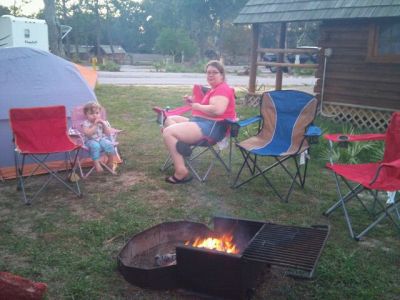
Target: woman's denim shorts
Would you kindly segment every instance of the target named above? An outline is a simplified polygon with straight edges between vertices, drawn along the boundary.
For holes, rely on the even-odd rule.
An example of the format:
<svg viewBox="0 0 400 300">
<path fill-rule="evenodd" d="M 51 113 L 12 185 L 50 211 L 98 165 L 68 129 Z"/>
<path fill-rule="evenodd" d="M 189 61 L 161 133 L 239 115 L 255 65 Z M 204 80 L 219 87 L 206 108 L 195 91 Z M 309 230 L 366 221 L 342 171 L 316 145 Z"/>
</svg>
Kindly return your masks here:
<svg viewBox="0 0 400 300">
<path fill-rule="evenodd" d="M 198 117 L 191 117 L 190 121 L 195 123 L 199 126 L 201 130 L 203 135 L 210 138 L 214 141 L 217 142 L 221 140 L 225 137 L 227 128 L 226 127 L 226 123 L 223 121 L 219 121 L 209 120 L 204 118 Z"/>
</svg>

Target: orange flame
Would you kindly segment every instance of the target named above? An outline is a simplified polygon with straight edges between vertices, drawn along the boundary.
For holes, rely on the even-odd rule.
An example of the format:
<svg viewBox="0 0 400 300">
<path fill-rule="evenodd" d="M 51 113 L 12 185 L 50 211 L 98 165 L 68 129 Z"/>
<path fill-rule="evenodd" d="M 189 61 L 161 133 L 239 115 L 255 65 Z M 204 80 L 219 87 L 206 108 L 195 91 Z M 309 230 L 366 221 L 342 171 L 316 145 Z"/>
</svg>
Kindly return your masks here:
<svg viewBox="0 0 400 300">
<path fill-rule="evenodd" d="M 235 254 L 239 253 L 239 250 L 233 242 L 233 236 L 227 234 L 217 238 L 210 237 L 204 238 L 197 237 L 191 246 L 195 247 L 204 248 L 215 250 L 223 252 Z M 187 241 L 186 240 L 185 245 L 189 245 L 191 241 Z"/>
</svg>

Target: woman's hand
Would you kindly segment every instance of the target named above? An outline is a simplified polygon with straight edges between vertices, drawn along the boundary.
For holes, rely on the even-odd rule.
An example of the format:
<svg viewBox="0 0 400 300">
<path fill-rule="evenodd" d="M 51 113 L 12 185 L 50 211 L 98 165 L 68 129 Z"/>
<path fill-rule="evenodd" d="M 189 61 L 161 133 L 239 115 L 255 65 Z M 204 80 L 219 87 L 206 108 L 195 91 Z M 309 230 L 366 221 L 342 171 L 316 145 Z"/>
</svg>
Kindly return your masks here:
<svg viewBox="0 0 400 300">
<path fill-rule="evenodd" d="M 184 94 L 183 99 L 185 103 L 186 104 L 191 105 L 193 102 L 192 96 L 186 95 L 185 96 Z"/>
</svg>

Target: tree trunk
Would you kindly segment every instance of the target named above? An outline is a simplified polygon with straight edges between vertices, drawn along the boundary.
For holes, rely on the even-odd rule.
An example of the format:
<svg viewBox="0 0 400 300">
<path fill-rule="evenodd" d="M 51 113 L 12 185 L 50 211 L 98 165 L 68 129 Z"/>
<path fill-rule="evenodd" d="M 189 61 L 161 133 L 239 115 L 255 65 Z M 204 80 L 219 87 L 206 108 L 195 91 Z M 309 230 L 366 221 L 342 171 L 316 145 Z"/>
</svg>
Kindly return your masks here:
<svg viewBox="0 0 400 300">
<path fill-rule="evenodd" d="M 49 41 L 49 47 L 50 52 L 58 56 L 64 56 L 64 53 L 61 40 L 61 33 L 60 26 L 56 19 L 55 0 L 44 0 L 45 7 L 44 8 L 44 14 L 46 22 L 48 27 Z"/>
<path fill-rule="evenodd" d="M 65 52 L 67 57 L 71 58 L 70 47 L 70 43 L 69 36 L 68 34 L 65 38 Z M 62 11 L 63 17 L 64 22 L 66 22 L 68 18 L 67 12 L 66 1 L 68 0 L 62 0 L 62 7 L 63 13 Z"/>
</svg>

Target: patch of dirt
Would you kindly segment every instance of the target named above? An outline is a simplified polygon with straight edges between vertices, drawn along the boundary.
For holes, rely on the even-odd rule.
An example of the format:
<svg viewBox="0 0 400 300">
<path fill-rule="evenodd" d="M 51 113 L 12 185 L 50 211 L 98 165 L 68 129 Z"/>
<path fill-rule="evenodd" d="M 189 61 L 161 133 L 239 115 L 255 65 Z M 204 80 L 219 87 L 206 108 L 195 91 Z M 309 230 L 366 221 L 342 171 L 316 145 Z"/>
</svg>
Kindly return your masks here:
<svg viewBox="0 0 400 300">
<path fill-rule="evenodd" d="M 363 239 L 358 242 L 360 246 L 367 248 L 379 249 L 385 252 L 398 251 L 396 250 L 395 250 L 397 246 L 394 244 L 393 245 L 393 240 L 387 241 L 382 241 L 368 237 L 368 238 Z M 388 245 L 392 245 L 394 247 L 388 247 Z"/>
<path fill-rule="evenodd" d="M 82 184 L 89 193 L 92 189 L 98 191 L 100 188 L 102 192 L 109 194 L 115 194 L 116 191 L 123 191 L 139 183 L 148 182 L 152 181 L 145 174 L 145 173 L 133 171 L 128 172 L 123 172 L 122 174 L 115 176 L 106 173 L 102 174 L 96 174 L 82 181 Z"/>
<path fill-rule="evenodd" d="M 126 188 L 129 187 L 130 187 L 139 183 L 146 182 L 150 182 L 151 180 L 143 172 L 129 171 L 130 172 L 125 172 L 121 174 L 118 178 L 117 182 L 121 183 L 122 186 Z"/>
<path fill-rule="evenodd" d="M 79 198 L 78 199 L 76 198 L 69 202 L 70 204 L 71 213 L 80 217 L 83 221 L 96 220 L 102 219 L 104 216 L 94 209 L 91 209 L 87 207 L 82 205 L 81 201 L 83 200 Z"/>
<path fill-rule="evenodd" d="M 2 259 L 2 264 L 3 262 L 5 266 L 18 266 L 18 268 L 21 268 L 30 269 L 30 263 L 31 263 L 29 258 L 26 258 L 20 255 L 16 255 L 8 253 L 0 252 L 0 256 Z M 4 271 L 8 271 L 6 270 L 1 270 Z"/>
<path fill-rule="evenodd" d="M 84 194 L 90 194 L 93 192 L 100 193 L 105 196 L 110 195 L 110 199 L 117 193 L 126 191 L 132 187 L 138 184 L 151 182 L 152 180 L 147 177 L 144 172 L 130 171 L 116 176 L 111 175 L 106 173 L 102 174 L 96 174 L 87 178 L 87 179 L 81 181 L 81 185 L 84 189 Z M 94 220 L 105 218 L 103 214 L 97 210 L 95 203 L 87 203 L 84 195 L 83 198 L 77 198 L 72 194 L 69 195 L 67 200 L 70 205 L 71 210 L 74 215 L 79 216 L 83 221 Z M 160 207 L 166 204 L 167 199 L 165 191 L 149 191 L 150 198 L 155 200 L 150 202 L 156 207 Z"/>
<path fill-rule="evenodd" d="M 149 191 L 148 196 L 148 203 L 152 205 L 155 208 L 160 208 L 165 207 L 172 203 L 173 201 L 168 195 L 166 191 L 162 189 L 157 189 L 159 190 L 155 190 Z"/>
<path fill-rule="evenodd" d="M 21 236 L 30 238 L 35 239 L 37 238 L 37 233 L 32 230 L 32 225 L 30 222 L 26 223 L 22 223 L 20 222 L 16 225 L 18 226 L 13 226 L 13 231 L 17 236 Z"/>
</svg>

